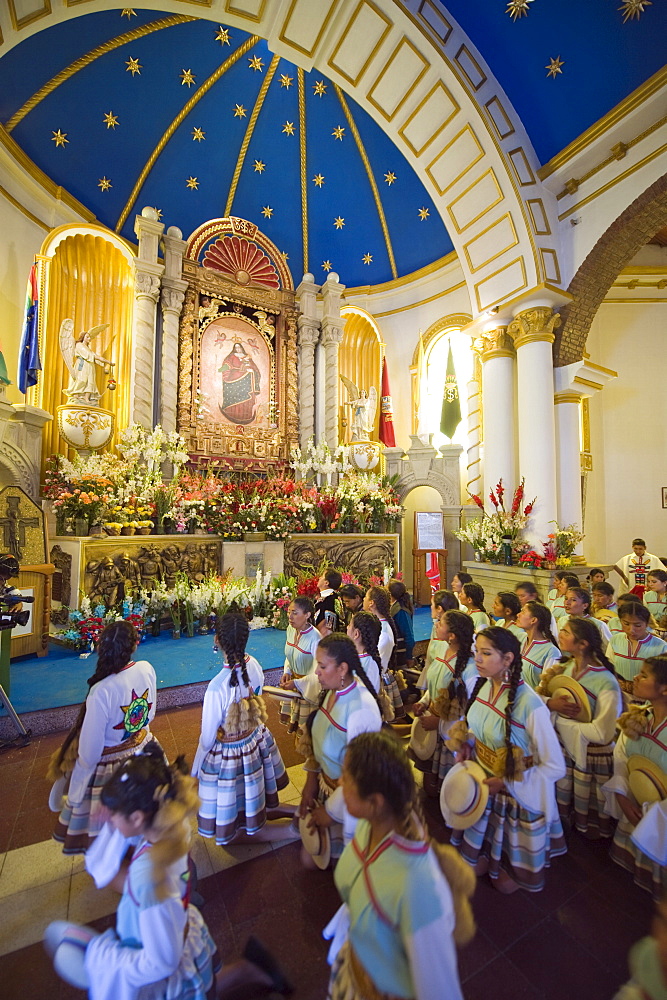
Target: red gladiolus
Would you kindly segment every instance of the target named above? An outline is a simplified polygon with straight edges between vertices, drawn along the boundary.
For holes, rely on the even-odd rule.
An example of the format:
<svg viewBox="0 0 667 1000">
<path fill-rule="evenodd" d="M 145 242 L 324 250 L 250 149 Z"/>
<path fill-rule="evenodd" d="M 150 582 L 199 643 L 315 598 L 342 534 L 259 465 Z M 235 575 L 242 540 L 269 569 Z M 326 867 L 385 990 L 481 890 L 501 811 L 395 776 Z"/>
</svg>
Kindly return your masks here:
<svg viewBox="0 0 667 1000">
<path fill-rule="evenodd" d="M 484 506 L 483 502 L 479 496 L 477 495 L 473 495 L 469 494 L 472 500 L 480 509 L 484 510 Z"/>
<path fill-rule="evenodd" d="M 489 497 L 491 501 L 496 508 L 499 506 L 498 501 L 492 490 L 489 495 Z"/>
<path fill-rule="evenodd" d="M 536 498 L 524 508 L 524 515 L 529 516 L 533 509 L 534 505 L 536 501 Z"/>
</svg>

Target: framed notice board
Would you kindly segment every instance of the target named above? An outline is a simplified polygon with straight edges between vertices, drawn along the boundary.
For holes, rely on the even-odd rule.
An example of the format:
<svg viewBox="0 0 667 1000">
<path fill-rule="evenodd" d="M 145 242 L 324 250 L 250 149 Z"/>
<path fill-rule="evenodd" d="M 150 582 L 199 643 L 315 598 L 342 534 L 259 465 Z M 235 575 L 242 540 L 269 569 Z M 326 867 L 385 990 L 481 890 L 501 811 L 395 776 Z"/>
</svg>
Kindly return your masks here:
<svg viewBox="0 0 667 1000">
<path fill-rule="evenodd" d="M 413 551 L 440 551 L 445 549 L 445 538 L 443 516 L 442 512 L 415 512 L 415 518 Z"/>
</svg>

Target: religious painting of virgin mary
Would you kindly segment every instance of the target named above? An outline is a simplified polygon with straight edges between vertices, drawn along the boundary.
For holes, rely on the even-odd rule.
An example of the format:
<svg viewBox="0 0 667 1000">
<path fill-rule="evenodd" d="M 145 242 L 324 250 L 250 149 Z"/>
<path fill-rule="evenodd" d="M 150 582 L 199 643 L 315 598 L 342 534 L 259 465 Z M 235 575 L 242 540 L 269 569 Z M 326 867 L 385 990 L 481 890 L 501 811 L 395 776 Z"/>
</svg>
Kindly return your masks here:
<svg viewBox="0 0 667 1000">
<path fill-rule="evenodd" d="M 220 316 L 208 325 L 202 337 L 200 353 L 200 389 L 205 401 L 208 419 L 216 423 L 269 428 L 270 403 L 271 356 L 268 344 L 257 328 L 243 318 L 235 316 Z"/>
</svg>

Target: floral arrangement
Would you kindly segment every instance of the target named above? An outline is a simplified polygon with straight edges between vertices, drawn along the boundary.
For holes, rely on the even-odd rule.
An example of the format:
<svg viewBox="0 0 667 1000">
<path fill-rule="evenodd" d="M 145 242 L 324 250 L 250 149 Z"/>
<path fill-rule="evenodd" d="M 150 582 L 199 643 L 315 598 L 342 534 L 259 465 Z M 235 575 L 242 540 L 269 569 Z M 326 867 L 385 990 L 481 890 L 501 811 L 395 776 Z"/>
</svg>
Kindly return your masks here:
<svg viewBox="0 0 667 1000">
<path fill-rule="evenodd" d="M 514 492 L 510 509 L 506 511 L 504 499 L 506 491 L 501 478 L 495 489 L 490 491 L 489 498 L 494 509 L 491 513 L 487 513 L 481 496 L 471 494 L 471 499 L 482 512 L 482 517 L 473 520 L 460 529 L 454 532 L 455 536 L 470 543 L 476 552 L 480 553 L 482 561 L 499 561 L 503 554 L 503 540 L 509 541 L 513 557 L 518 560 L 528 549 L 528 545 L 521 535 L 535 504 L 535 499 L 523 507 L 525 482 L 524 478 Z"/>
<path fill-rule="evenodd" d="M 576 547 L 585 536 L 574 523 L 560 528 L 557 522 L 553 521 L 555 528 L 553 532 L 549 534 L 547 541 L 543 543 L 543 562 L 550 567 L 566 567 L 572 564 L 572 557 Z"/>
<path fill-rule="evenodd" d="M 322 483 L 323 478 L 329 486 L 334 474 L 344 473 L 350 469 L 351 465 L 347 457 L 347 449 L 343 446 L 339 446 L 332 452 L 322 435 L 319 442 L 315 445 L 313 436 L 309 438 L 303 451 L 298 445 L 292 449 L 290 467 L 299 473 L 302 479 L 307 479 L 312 474 L 317 480 L 318 484 Z"/>
<path fill-rule="evenodd" d="M 70 648 L 93 650 L 104 628 L 111 622 L 124 619 L 130 622 L 137 629 L 140 639 L 144 638 L 146 602 L 142 599 L 135 601 L 126 598 L 117 609 L 108 609 L 103 605 L 92 606 L 89 597 L 82 600 L 80 609 L 70 609 L 66 628 L 56 633 L 57 639 Z"/>
</svg>

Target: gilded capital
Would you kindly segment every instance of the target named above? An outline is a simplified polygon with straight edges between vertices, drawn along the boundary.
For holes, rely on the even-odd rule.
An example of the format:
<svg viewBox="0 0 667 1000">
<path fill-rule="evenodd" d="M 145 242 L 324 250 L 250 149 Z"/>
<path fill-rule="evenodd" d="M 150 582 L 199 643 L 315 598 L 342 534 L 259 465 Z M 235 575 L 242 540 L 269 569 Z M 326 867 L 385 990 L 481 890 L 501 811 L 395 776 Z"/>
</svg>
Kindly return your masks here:
<svg viewBox="0 0 667 1000">
<path fill-rule="evenodd" d="M 519 313 L 509 325 L 508 330 L 514 340 L 515 347 L 518 349 L 526 343 L 546 341 L 552 344 L 555 338 L 554 331 L 561 325 L 561 318 L 558 313 L 554 313 L 551 307 L 544 307 L 540 306 L 529 309 Z"/>
<path fill-rule="evenodd" d="M 473 342 L 473 349 L 480 354 L 482 362 L 498 357 L 514 357 L 514 346 L 512 338 L 509 333 L 508 327 L 500 326 L 492 330 L 487 331 Z"/>
</svg>

